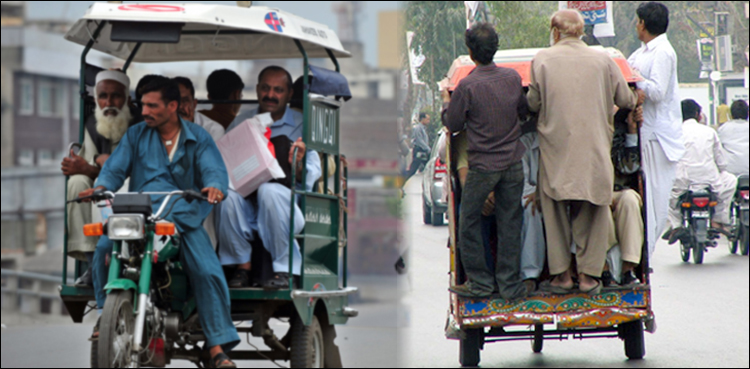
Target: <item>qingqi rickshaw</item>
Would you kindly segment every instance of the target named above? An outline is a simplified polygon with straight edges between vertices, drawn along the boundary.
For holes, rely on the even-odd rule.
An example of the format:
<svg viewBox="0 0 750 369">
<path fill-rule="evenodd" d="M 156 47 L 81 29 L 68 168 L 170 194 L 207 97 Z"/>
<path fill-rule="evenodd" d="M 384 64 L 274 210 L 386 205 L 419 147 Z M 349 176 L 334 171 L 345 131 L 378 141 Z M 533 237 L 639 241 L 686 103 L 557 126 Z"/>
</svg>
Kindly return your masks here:
<svg viewBox="0 0 750 369">
<path fill-rule="evenodd" d="M 300 235 L 290 234 L 290 268 L 293 262 L 292 239 L 299 241 L 302 257 L 302 274 L 297 282 L 290 276 L 290 289 L 273 291 L 254 288 L 230 290 L 232 319 L 236 322 L 252 322 L 252 327 L 238 326 L 239 333 L 263 338 L 268 350 L 236 351 L 229 354 L 232 360 L 265 360 L 290 362 L 292 367 L 343 367 L 336 342 L 336 328 L 359 314 L 348 306 L 348 296 L 356 292 L 347 282 L 347 202 L 345 161 L 339 151 L 339 112 L 342 104 L 334 97 L 348 94 L 347 80 L 339 73 L 338 58 L 350 57 L 335 33 L 325 26 L 276 9 L 239 2 L 237 7 L 199 4 L 126 4 L 111 2 L 94 4 L 65 36 L 66 40 L 85 46 L 80 65 L 80 143 L 84 136 L 84 123 L 94 110 L 94 99 L 86 92 L 99 68 L 86 64 L 87 53 L 93 49 L 124 60 L 123 72 L 134 62 L 147 63 L 223 60 L 300 59 L 304 70 L 304 141 L 308 149 L 322 154 L 323 173 L 333 173 L 332 190 L 328 180 L 322 180 L 323 191 L 312 193 L 293 189 L 289 202 L 292 207 L 296 198 L 305 216 L 307 226 Z M 97 193 L 93 200 L 111 199 L 113 214 L 108 225 L 96 224 L 88 226 L 86 232 L 100 235 L 106 228 L 115 244 L 109 268 L 107 299 L 101 320 L 99 341 L 92 344 L 92 367 L 164 367 L 174 360 L 187 360 L 201 368 L 210 359 L 201 346 L 206 340 L 197 317 L 196 306 L 185 271 L 179 261 L 180 239 L 171 226 L 160 223 L 169 209 L 164 209 L 170 198 L 180 201 L 203 201 L 201 194 L 179 191 L 160 195 L 166 198 L 157 213 L 151 214 L 151 194 L 127 194 Z M 67 258 L 64 258 L 60 295 L 74 322 L 81 323 L 94 297 L 94 290 L 69 284 Z M 123 212 L 140 221 L 139 237 L 125 241 L 116 237 L 129 222 L 113 223 L 112 219 Z M 254 245 L 253 270 L 269 270 L 271 259 L 262 246 Z M 289 320 L 290 328 L 285 337 L 273 331 L 269 323 L 270 319 Z M 311 58 L 331 59 L 336 71 L 310 66 Z M 310 81 L 311 71 L 329 83 L 321 93 Z M 257 100 L 235 101 L 199 101 L 203 104 L 226 103 L 257 104 Z M 76 279 L 88 266 L 78 260 L 74 265 Z M 329 168 L 329 158 L 335 158 L 336 168 Z M 67 255 L 67 218 L 64 250 Z"/>
<path fill-rule="evenodd" d="M 595 338 L 621 338 L 624 342 L 626 356 L 631 359 L 641 359 L 645 356 L 644 330 L 653 333 L 656 329 L 654 316 L 651 306 L 650 272 L 647 247 L 644 242 L 641 262 L 635 272 L 644 285 L 631 288 L 604 288 L 600 294 L 590 295 L 581 292 L 564 295 L 537 292 L 522 300 L 510 301 L 497 297 L 485 299 L 462 298 L 452 293 L 446 327 L 446 338 L 460 341 L 459 361 L 463 367 L 476 367 L 480 361 L 480 351 L 485 349 L 485 344 L 506 341 L 529 340 L 534 353 L 542 352 L 544 340 L 562 340 L 571 337 L 576 339 Z M 460 259 L 460 251 L 458 247 L 459 211 L 462 192 L 455 164 L 455 145 L 448 143 L 449 188 L 450 278 L 451 286 L 463 284 L 466 280 Z M 525 91 L 530 83 L 531 60 L 540 49 L 502 50 L 495 55 L 494 61 L 498 66 L 515 69 L 521 76 Z M 445 79 L 440 84 L 451 92 L 474 68 L 474 64 L 468 56 L 462 56 L 455 60 Z M 598 47 L 604 52 L 608 53 L 620 68 L 627 82 L 632 86 L 641 78 L 632 71 L 622 53 L 615 49 Z M 638 173 L 639 193 L 644 196 L 643 176 Z M 549 275 L 546 265 L 541 279 Z M 496 248 L 498 241 L 488 246 Z M 645 223 L 645 207 L 643 217 Z"/>
</svg>

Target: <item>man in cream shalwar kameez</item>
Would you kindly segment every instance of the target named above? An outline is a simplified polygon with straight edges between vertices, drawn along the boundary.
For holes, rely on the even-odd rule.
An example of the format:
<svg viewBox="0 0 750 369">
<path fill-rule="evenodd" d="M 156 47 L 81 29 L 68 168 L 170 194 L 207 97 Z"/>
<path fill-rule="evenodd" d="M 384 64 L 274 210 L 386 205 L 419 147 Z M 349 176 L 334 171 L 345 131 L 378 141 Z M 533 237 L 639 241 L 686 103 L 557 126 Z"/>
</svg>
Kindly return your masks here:
<svg viewBox="0 0 750 369">
<path fill-rule="evenodd" d="M 591 49 L 579 39 L 583 32 L 583 20 L 579 13 L 564 9 L 553 16 L 551 26 L 555 43 L 551 48 L 540 51 L 532 62 L 528 99 L 531 111 L 539 111 L 538 129 L 540 144 L 539 194 L 546 226 L 549 273 L 557 276 L 550 284 L 552 292 L 572 290 L 570 245 L 574 242 L 577 246 L 576 258 L 581 290 L 587 292 L 597 291 L 601 284 L 594 279 L 601 276 L 607 251 L 614 241 L 611 209 L 614 181 L 614 170 L 610 155 L 614 130 L 613 119 L 615 106 L 632 109 L 636 107 L 637 97 L 630 89 L 619 68 L 609 55 L 599 50 Z"/>
</svg>

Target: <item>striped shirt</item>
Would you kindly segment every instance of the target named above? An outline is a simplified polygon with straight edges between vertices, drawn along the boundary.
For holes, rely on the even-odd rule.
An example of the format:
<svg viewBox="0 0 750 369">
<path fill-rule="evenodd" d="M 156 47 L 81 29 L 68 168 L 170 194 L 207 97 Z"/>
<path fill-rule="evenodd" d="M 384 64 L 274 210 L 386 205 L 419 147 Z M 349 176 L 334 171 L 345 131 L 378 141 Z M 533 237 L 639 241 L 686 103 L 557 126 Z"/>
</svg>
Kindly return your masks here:
<svg viewBox="0 0 750 369">
<path fill-rule="evenodd" d="M 521 161 L 526 149 L 520 140 L 522 133 L 519 117 L 524 118 L 528 112 L 528 106 L 520 75 L 513 69 L 503 68 L 491 65 L 479 66 L 460 82 L 452 95 L 451 102 L 444 105 L 442 116 L 443 123 L 452 133 L 467 130 L 469 162 L 470 169 L 491 172 L 502 171 Z"/>
</svg>

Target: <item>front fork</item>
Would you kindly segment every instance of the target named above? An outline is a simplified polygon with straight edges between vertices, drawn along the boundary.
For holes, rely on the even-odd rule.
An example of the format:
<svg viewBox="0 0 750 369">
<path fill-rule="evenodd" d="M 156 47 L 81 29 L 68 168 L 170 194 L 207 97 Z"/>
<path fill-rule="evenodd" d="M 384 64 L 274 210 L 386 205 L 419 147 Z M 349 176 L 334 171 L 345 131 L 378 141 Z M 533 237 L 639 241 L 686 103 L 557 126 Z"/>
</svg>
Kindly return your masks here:
<svg viewBox="0 0 750 369">
<path fill-rule="evenodd" d="M 143 341 L 147 311 L 149 300 L 150 289 L 153 261 L 153 244 L 154 234 L 149 232 L 142 262 L 138 288 L 138 294 L 136 316 L 133 341 L 133 350 L 131 363 L 131 367 L 138 367 L 139 361 L 139 353 L 144 350 Z"/>
</svg>

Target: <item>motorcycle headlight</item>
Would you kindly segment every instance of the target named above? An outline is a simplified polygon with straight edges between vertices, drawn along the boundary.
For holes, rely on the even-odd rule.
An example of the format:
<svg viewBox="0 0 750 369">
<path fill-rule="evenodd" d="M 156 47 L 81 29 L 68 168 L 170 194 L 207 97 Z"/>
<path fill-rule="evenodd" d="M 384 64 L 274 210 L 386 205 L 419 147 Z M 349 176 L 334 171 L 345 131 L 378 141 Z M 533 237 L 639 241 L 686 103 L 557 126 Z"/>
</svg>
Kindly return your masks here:
<svg viewBox="0 0 750 369">
<path fill-rule="evenodd" d="M 129 241 L 140 240 L 144 238 L 145 219 L 143 215 L 111 215 L 108 221 L 108 235 L 111 240 L 120 241 Z"/>
</svg>

